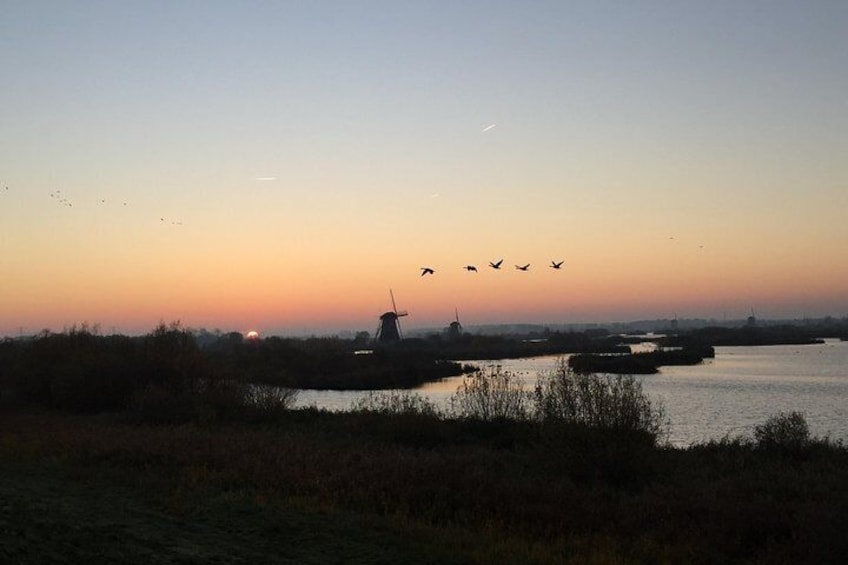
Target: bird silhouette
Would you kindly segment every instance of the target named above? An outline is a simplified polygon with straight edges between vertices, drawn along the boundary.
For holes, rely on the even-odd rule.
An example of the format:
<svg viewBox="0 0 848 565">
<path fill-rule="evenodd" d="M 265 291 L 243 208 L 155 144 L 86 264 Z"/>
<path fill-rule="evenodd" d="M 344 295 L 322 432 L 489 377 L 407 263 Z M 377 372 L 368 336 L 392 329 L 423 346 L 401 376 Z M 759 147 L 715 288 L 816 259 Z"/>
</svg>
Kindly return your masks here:
<svg viewBox="0 0 848 565">
<path fill-rule="evenodd" d="M 515 268 L 518 270 L 524 271 L 528 271 L 530 266 L 530 264 L 527 264 L 522 266 L 516 265 L 515 264 Z"/>
<path fill-rule="evenodd" d="M 564 261 L 557 262 L 553 261 L 552 260 L 550 267 L 557 270 L 561 269 L 561 267 L 564 262 Z"/>
<path fill-rule="evenodd" d="M 426 267 L 422 267 L 421 270 L 422 271 L 420 276 L 430 275 L 434 274 L 434 270 L 432 268 Z"/>
<path fill-rule="evenodd" d="M 464 269 L 470 272 L 477 272 L 477 268 L 475 266 L 471 265 L 468 265 L 464 267 Z"/>
<path fill-rule="evenodd" d="M 492 268 L 497 270 L 500 269 L 502 262 L 503 264 L 503 259 L 500 260 L 496 262 L 490 262 L 489 265 Z"/>
</svg>

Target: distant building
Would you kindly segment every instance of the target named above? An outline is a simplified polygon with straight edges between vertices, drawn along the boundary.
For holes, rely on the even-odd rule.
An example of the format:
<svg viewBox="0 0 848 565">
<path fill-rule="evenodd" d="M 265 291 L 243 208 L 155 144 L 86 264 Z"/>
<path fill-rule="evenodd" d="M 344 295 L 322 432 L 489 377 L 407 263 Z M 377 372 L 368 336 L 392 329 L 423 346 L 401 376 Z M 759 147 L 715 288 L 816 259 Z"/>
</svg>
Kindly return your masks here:
<svg viewBox="0 0 848 565">
<path fill-rule="evenodd" d="M 450 323 L 446 330 L 447 335 L 448 339 L 453 340 L 459 339 L 462 335 L 462 326 L 460 322 L 458 314 L 458 310 L 455 310 L 455 320 Z"/>
<path fill-rule="evenodd" d="M 454 340 L 460 338 L 462 334 L 462 325 L 457 321 L 455 321 L 450 323 L 450 324 L 447 328 L 447 335 L 448 339 Z"/>
<path fill-rule="evenodd" d="M 393 343 L 401 340 L 401 335 L 399 325 L 399 314 L 393 311 L 389 311 L 380 316 L 380 324 L 376 336 L 376 341 L 379 343 Z"/>
</svg>

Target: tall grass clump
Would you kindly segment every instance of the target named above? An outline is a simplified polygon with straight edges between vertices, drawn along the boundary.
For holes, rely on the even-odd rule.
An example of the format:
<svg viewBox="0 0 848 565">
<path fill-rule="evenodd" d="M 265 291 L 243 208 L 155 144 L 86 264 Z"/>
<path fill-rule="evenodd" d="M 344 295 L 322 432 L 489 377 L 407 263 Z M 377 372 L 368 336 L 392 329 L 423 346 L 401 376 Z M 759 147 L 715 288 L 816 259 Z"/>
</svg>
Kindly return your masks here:
<svg viewBox="0 0 848 565">
<path fill-rule="evenodd" d="M 409 415 L 437 417 L 441 414 L 434 403 L 416 393 L 405 391 L 390 390 L 390 391 L 370 392 L 352 403 L 351 412 L 364 412 L 388 415 Z"/>
<path fill-rule="evenodd" d="M 245 400 L 249 406 L 262 413 L 272 414 L 289 410 L 294 407 L 300 392 L 298 389 L 288 388 L 258 384 L 248 385 L 245 394 Z"/>
<path fill-rule="evenodd" d="M 667 435 L 668 425 L 662 405 L 651 401 L 643 391 L 640 382 L 630 375 L 618 375 L 580 374 L 573 371 L 562 360 L 556 370 L 538 381 L 533 395 L 535 416 L 544 424 L 572 424 L 619 432 L 631 432 L 647 435 L 654 444 Z"/>
<path fill-rule="evenodd" d="M 529 398 L 518 375 L 512 372 L 503 370 L 500 365 L 483 371 L 479 371 L 466 376 L 454 395 L 450 398 L 450 412 L 453 417 L 489 421 L 505 419 L 516 420 L 525 420 L 528 416 L 528 404 Z"/>
<path fill-rule="evenodd" d="M 414 392 L 395 390 L 371 392 L 352 403 L 350 412 L 352 416 L 351 425 L 358 426 L 359 431 L 373 437 L 379 437 L 399 445 L 430 449 L 451 441 L 454 432 L 446 422 L 440 409 L 431 401 Z"/>
</svg>

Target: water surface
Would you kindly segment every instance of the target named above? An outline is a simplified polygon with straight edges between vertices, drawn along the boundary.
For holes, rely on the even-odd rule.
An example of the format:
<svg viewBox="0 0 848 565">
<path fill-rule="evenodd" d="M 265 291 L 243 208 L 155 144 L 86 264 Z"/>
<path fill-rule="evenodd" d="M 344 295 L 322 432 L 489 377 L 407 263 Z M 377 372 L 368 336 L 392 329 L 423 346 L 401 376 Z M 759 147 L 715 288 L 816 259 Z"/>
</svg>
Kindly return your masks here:
<svg viewBox="0 0 848 565">
<path fill-rule="evenodd" d="M 754 427 L 778 412 L 797 411 L 804 413 L 812 434 L 848 441 L 848 342 L 827 339 L 824 344 L 744 347 L 716 347 L 716 357 L 696 366 L 662 367 L 659 374 L 640 376 L 644 391 L 653 399 L 662 403 L 671 424 L 670 442 L 681 446 L 726 436 L 751 435 Z M 496 365 L 519 375 L 528 391 L 533 389 L 540 375 L 555 370 L 562 356 L 548 356 L 532 358 L 494 361 L 484 360 L 470 362 L 482 367 Z M 358 391 L 302 391 L 298 403 L 334 410 L 347 410 L 355 400 L 368 393 Z M 420 386 L 416 391 L 443 408 L 462 381 L 462 376 Z"/>
</svg>

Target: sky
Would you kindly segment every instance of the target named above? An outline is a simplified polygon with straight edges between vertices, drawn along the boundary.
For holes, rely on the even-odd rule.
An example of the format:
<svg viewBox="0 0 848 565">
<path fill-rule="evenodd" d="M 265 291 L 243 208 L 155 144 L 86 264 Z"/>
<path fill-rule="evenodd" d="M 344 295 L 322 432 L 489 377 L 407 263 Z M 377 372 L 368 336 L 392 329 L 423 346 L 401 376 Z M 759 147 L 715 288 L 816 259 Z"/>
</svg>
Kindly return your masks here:
<svg viewBox="0 0 848 565">
<path fill-rule="evenodd" d="M 78 323 L 98 324 L 105 332 L 145 333 L 161 322 L 179 321 L 187 327 L 296 335 L 377 329 L 378 315 L 391 309 L 391 288 L 406 328 L 446 326 L 458 312 L 463 325 L 517 322 L 549 324 L 686 318 L 792 318 L 848 315 L 848 3 L 841 1 L 366 1 L 3 1 L 0 36 L 0 336 L 62 330 Z M 503 258 L 499 272 L 486 265 Z"/>
</svg>

